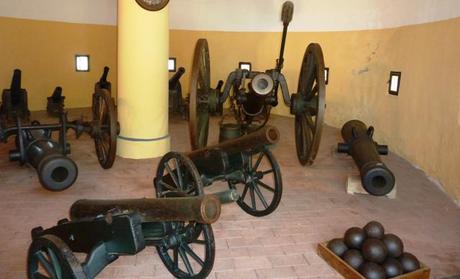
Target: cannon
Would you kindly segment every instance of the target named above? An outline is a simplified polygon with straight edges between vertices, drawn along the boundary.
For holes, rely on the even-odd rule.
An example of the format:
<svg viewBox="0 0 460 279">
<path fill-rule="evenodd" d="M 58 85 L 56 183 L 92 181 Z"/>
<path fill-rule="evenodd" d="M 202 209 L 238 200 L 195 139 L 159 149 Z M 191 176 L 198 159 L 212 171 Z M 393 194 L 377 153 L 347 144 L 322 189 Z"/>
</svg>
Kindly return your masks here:
<svg viewBox="0 0 460 279">
<path fill-rule="evenodd" d="M 160 160 L 154 181 L 157 197 L 167 197 L 178 192 L 186 194 L 191 193 L 204 194 L 204 187 L 210 186 L 217 181 L 227 182 L 229 188 L 235 190 L 238 195 L 237 204 L 248 214 L 259 217 L 270 214 L 278 207 L 282 194 L 282 179 L 279 166 L 269 147 L 279 141 L 279 132 L 276 128 L 267 125 L 252 133 L 211 146 L 195 150 L 185 154 L 174 152 L 169 152 Z"/>
<path fill-rule="evenodd" d="M 59 87 L 56 87 L 51 96 L 47 97 L 47 114 L 53 117 L 57 117 L 64 112 L 64 104 L 65 96 L 62 95 L 62 87 L 58 86 Z"/>
<path fill-rule="evenodd" d="M 24 122 L 29 120 L 30 112 L 28 108 L 28 100 L 27 91 L 21 87 L 21 83 L 22 73 L 20 69 L 14 69 L 13 75 L 11 84 L 10 89 L 4 89 L 2 95 L 2 104 L 0 107 L 0 120 L 2 121 L 11 122 L 15 121 L 17 117 L 21 118 Z"/>
<path fill-rule="evenodd" d="M 103 70 L 103 72 L 99 80 L 95 85 L 95 92 L 101 89 L 105 89 L 109 92 L 111 92 L 111 81 L 110 83 L 107 79 L 110 69 L 108 66 L 105 66 Z"/>
<path fill-rule="evenodd" d="M 337 149 L 339 153 L 346 153 L 352 156 L 360 172 L 361 180 L 364 189 L 369 193 L 376 196 L 382 196 L 391 192 L 395 184 L 395 177 L 391 171 L 382 161 L 379 155 L 388 155 L 388 147 L 385 145 L 380 145 L 373 140 L 374 129 L 371 125 L 368 129 L 366 124 L 358 120 L 352 120 L 345 123 L 342 128 L 341 133 L 345 143 L 339 143 Z"/>
<path fill-rule="evenodd" d="M 182 77 L 185 72 L 185 68 L 180 67 L 176 73 L 169 79 L 169 113 L 172 115 L 178 114 L 185 118 L 187 114 L 186 108 L 187 110 L 187 101 L 183 98 L 182 91 L 182 86 L 180 82 L 180 78 Z"/>
<path fill-rule="evenodd" d="M 189 130 L 192 149 L 204 148 L 207 144 L 209 125 L 209 116 L 213 113 L 229 99 L 231 121 L 225 120 L 228 115 L 224 114 L 220 124 L 220 138 L 224 140 L 250 133 L 266 125 L 269 119 L 271 108 L 278 105 L 278 92 L 281 87 L 284 103 L 290 107 L 291 114 L 295 115 L 295 137 L 297 156 L 301 165 L 311 165 L 315 158 L 319 147 L 325 110 L 325 91 L 324 60 L 322 50 L 319 44 L 311 42 L 306 49 L 301 65 L 297 92 L 290 95 L 287 83 L 282 71 L 284 60 L 284 52 L 288 27 L 292 19 L 294 7 L 292 2 L 288 1 L 283 4 L 281 18 L 283 22 L 283 29 L 280 53 L 274 69 L 270 69 L 263 72 L 237 69 L 229 74 L 223 88 L 213 88 L 209 85 L 211 80 L 210 69 L 210 55 L 207 39 L 199 39 L 196 43 L 192 67 L 190 85 L 190 105 Z"/>
<path fill-rule="evenodd" d="M 216 195 L 197 195 L 193 193 L 185 194 L 181 191 L 178 196 L 152 199 L 106 200 L 81 200 L 74 203 L 70 210 L 70 220 L 66 219 L 60 220 L 56 226 L 45 230 L 41 227 L 33 228 L 32 233 L 32 242 L 28 250 L 27 271 L 28 279 L 49 278 L 66 278 L 85 279 L 94 278 L 108 265 L 123 255 L 135 255 L 148 246 L 155 246 L 159 256 L 171 274 L 178 278 L 204 278 L 212 271 L 215 255 L 215 242 L 211 225 L 219 218 L 221 210 L 221 201 Z M 87 256 L 84 261 L 79 261 L 74 253 L 83 253 Z M 230 191 L 219 193 L 222 197 L 235 195 Z"/>
<path fill-rule="evenodd" d="M 67 132 L 70 128 L 75 131 L 77 138 L 84 133 L 88 134 L 94 139 L 98 160 L 101 166 L 105 169 L 111 168 L 114 162 L 116 153 L 116 138 L 119 130 L 114 105 L 109 92 L 105 89 L 98 89 L 93 95 L 92 111 L 93 117 L 92 121 L 84 121 L 80 119 L 69 121 L 65 112 L 60 113 L 59 123 L 51 124 L 42 124 L 38 121 L 34 121 L 28 125 L 23 125 L 21 118 L 17 115 L 15 126 L 5 126 L 1 122 L 0 129 L 0 142 L 7 142 L 11 136 L 15 136 L 15 140 L 16 148 L 10 152 L 9 157 L 10 161 L 19 161 L 21 165 L 28 163 L 36 169 L 41 183 L 44 188 L 53 191 L 60 191 L 68 188 L 74 183 L 78 173 L 77 167 L 73 161 L 66 157 L 70 152 L 70 146 L 67 142 Z M 54 139 L 53 132 L 58 132 L 57 140 Z"/>
</svg>

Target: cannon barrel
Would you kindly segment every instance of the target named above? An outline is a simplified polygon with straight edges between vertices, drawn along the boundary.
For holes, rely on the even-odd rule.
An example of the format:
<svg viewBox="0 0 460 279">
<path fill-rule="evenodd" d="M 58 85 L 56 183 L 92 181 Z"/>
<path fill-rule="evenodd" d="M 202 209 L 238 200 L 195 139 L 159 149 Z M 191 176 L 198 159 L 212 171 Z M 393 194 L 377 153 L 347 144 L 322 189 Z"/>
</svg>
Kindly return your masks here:
<svg viewBox="0 0 460 279">
<path fill-rule="evenodd" d="M 177 85 L 178 84 L 180 79 L 183 75 L 185 73 L 185 69 L 184 67 L 180 67 L 176 73 L 169 79 L 169 89 L 174 89 Z"/>
<path fill-rule="evenodd" d="M 274 144 L 278 142 L 280 135 L 278 130 L 276 127 L 266 126 L 258 130 L 249 134 L 233 139 L 227 140 L 215 145 L 192 151 L 186 154 L 193 162 L 201 174 L 209 178 L 228 174 L 243 168 L 247 156 L 244 155 L 243 152 L 257 152 L 265 146 Z"/>
<path fill-rule="evenodd" d="M 99 81 L 101 83 L 107 83 L 107 79 L 109 71 L 109 67 L 105 66 L 103 72 L 103 73 Z"/>
<path fill-rule="evenodd" d="M 381 160 L 379 155 L 384 155 L 388 154 L 388 148 L 384 145 L 378 145 L 372 138 L 374 129 L 372 126 L 368 128 L 364 123 L 358 120 L 351 120 L 344 124 L 341 131 L 345 143 L 339 143 L 338 148 L 338 152 L 343 153 L 347 153 L 352 156 L 360 171 L 362 184 L 366 191 L 373 195 L 380 196 L 388 194 L 393 188 L 395 184 L 395 178 L 393 174 Z"/>
<path fill-rule="evenodd" d="M 21 100 L 20 94 L 21 86 L 21 70 L 17 69 L 15 69 L 13 75 L 11 84 L 10 88 L 11 100 L 12 105 L 15 106 L 19 104 Z"/>
<path fill-rule="evenodd" d="M 52 101 L 56 103 L 60 102 L 63 98 L 62 97 L 62 87 L 58 86 L 57 86 L 53 92 L 52 96 L 51 97 Z"/>
<path fill-rule="evenodd" d="M 264 127 L 256 131 L 241 137 L 225 141 L 221 143 L 192 151 L 186 154 L 189 158 L 193 160 L 197 158 L 206 156 L 210 150 L 221 150 L 227 153 L 237 153 L 245 151 L 254 149 L 258 149 L 264 146 L 269 145 L 276 144 L 279 140 L 280 134 L 277 128 L 272 126 L 264 126 Z"/>
<path fill-rule="evenodd" d="M 36 169 L 41 184 L 47 189 L 53 191 L 61 191 L 71 186 L 76 180 L 78 173 L 78 169 L 75 163 L 69 158 L 63 155 L 62 154 L 60 144 L 45 136 L 34 138 L 31 142 L 24 141 L 26 161 Z M 21 160 L 21 155 L 19 150 L 14 150 L 10 152 L 10 160 L 13 161 Z M 35 132 L 41 132 L 39 130 Z"/>
<path fill-rule="evenodd" d="M 210 224 L 215 222 L 219 218 L 221 210 L 221 204 L 218 198 L 213 195 L 203 195 L 205 196 L 163 198 L 149 199 L 146 198 L 140 199 L 104 200 L 78 200 L 71 206 L 70 213 L 70 219 L 75 220 L 93 218 L 100 215 L 104 215 L 114 210 L 123 212 L 126 211 L 136 213 L 140 215 L 143 222 L 157 222 L 180 221 L 195 221 L 201 223 Z"/>
</svg>

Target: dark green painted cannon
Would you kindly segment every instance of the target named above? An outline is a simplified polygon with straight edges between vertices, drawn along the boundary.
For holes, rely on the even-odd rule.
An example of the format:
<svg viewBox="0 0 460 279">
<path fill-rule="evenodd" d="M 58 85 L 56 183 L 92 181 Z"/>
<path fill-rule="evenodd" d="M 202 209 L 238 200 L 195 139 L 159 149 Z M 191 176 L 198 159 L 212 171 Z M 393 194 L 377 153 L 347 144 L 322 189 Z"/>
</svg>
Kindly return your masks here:
<svg viewBox="0 0 460 279">
<path fill-rule="evenodd" d="M 205 278 L 211 271 L 214 263 L 215 253 L 215 243 L 211 225 L 220 217 L 221 203 L 218 196 L 212 195 L 203 195 L 197 196 L 193 193 L 186 194 L 177 192 L 180 197 L 149 199 L 111 200 L 81 200 L 74 203 L 70 210 L 70 221 L 66 219 L 59 221 L 57 225 L 44 231 L 40 226 L 32 230 L 32 241 L 28 254 L 27 273 L 29 279 L 54 278 L 62 278 L 87 279 L 96 277 L 105 267 L 123 255 L 135 255 L 148 246 L 155 246 L 159 256 L 167 268 L 176 278 Z M 235 196 L 232 190 L 218 194 L 225 200 Z M 82 253 L 86 255 L 85 259 L 81 262 L 74 253 Z"/>
<path fill-rule="evenodd" d="M 21 81 L 22 73 L 20 69 L 15 69 L 13 75 L 11 84 L 10 89 L 4 89 L 2 95 L 2 103 L 0 107 L 0 121 L 13 122 L 15 121 L 17 117 L 18 117 L 24 121 L 28 121 L 30 114 L 28 107 L 28 100 L 27 91 L 21 87 Z"/>
<path fill-rule="evenodd" d="M 116 137 L 119 130 L 113 101 L 108 90 L 99 88 L 93 95 L 93 102 L 92 107 L 93 119 L 90 121 L 77 120 L 71 121 L 67 121 L 67 114 L 63 112 L 60 115 L 60 122 L 53 124 L 42 124 L 37 121 L 23 125 L 23 123 L 18 115 L 14 126 L 4 126 L 5 123 L 0 123 L 0 142 L 7 142 L 10 137 L 15 136 L 16 148 L 10 152 L 10 161 L 19 161 L 21 165 L 28 163 L 33 166 L 37 170 L 41 184 L 44 188 L 54 191 L 60 191 L 69 187 L 74 183 L 77 176 L 77 168 L 74 162 L 65 156 L 70 154 L 70 147 L 67 141 L 67 131 L 70 129 L 75 131 L 77 138 L 84 133 L 88 134 L 94 139 L 98 160 L 101 166 L 105 169 L 111 168 L 115 160 L 116 150 Z M 52 135 L 54 131 L 58 134 L 57 141 Z"/>
<path fill-rule="evenodd" d="M 231 136 L 238 136 L 250 133 L 266 125 L 269 119 L 271 108 L 278 106 L 278 92 L 280 88 L 285 105 L 290 106 L 290 111 L 295 117 L 295 137 L 297 156 L 301 165 L 311 165 L 315 158 L 319 147 L 325 110 L 325 91 L 324 60 L 322 50 L 319 44 L 315 43 L 309 44 L 305 51 L 300 70 L 297 92 L 290 94 L 286 79 L 282 72 L 284 61 L 284 54 L 288 27 L 293 17 L 294 5 L 291 1 L 287 1 L 283 4 L 281 17 L 283 28 L 280 51 L 275 68 L 264 71 L 258 71 L 243 69 L 237 69 L 229 74 L 224 86 L 220 88 L 211 88 L 210 54 L 207 39 L 199 39 L 196 44 L 192 67 L 190 85 L 189 128 L 192 149 L 202 148 L 207 145 L 209 118 L 225 102 L 229 101 L 230 107 L 229 113 L 224 113 L 220 125 L 221 138 L 225 139 Z"/>
<path fill-rule="evenodd" d="M 212 146 L 200 149 L 184 154 L 173 152 L 167 153 L 160 161 L 154 181 L 157 197 L 169 196 L 178 192 L 185 193 L 194 192 L 198 194 L 204 194 L 204 187 L 212 185 L 215 181 L 222 181 L 227 183 L 230 189 L 235 189 L 239 196 L 237 203 L 244 211 L 254 216 L 266 216 L 275 210 L 279 204 L 282 194 L 282 179 L 279 166 L 275 158 L 269 149 L 270 145 L 275 144 L 279 139 L 279 131 L 274 127 L 266 126 L 253 133 Z"/>
<path fill-rule="evenodd" d="M 182 91 L 182 86 L 180 80 L 182 76 L 183 76 L 185 72 L 185 68 L 180 67 L 176 73 L 169 79 L 169 112 L 171 115 L 180 114 L 185 120 L 187 112 L 187 101 L 183 98 Z"/>
<path fill-rule="evenodd" d="M 361 179 L 364 189 L 372 195 L 381 196 L 390 193 L 395 184 L 395 177 L 391 171 L 381 160 L 379 155 L 388 155 L 388 147 L 385 145 L 380 145 L 373 140 L 374 127 L 367 128 L 366 124 L 358 120 L 351 120 L 344 124 L 341 131 L 345 143 L 338 143 L 338 153 L 346 153 L 352 156 L 360 171 Z"/>
</svg>

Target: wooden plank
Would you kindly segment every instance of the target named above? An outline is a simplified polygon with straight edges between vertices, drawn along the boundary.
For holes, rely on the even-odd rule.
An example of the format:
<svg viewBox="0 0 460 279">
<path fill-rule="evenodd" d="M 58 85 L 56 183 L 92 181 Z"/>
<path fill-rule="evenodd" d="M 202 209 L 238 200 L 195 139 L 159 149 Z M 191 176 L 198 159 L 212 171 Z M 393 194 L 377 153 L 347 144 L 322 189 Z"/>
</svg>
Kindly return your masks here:
<svg viewBox="0 0 460 279">
<path fill-rule="evenodd" d="M 322 258 L 332 267 L 346 279 L 366 279 L 359 272 L 355 270 L 340 258 L 327 248 L 327 242 L 323 243 L 319 243 L 317 246 L 317 251 L 320 257 Z M 394 277 L 394 279 L 430 279 L 430 269 L 425 265 L 421 262 L 421 268 L 413 272 Z"/>
</svg>

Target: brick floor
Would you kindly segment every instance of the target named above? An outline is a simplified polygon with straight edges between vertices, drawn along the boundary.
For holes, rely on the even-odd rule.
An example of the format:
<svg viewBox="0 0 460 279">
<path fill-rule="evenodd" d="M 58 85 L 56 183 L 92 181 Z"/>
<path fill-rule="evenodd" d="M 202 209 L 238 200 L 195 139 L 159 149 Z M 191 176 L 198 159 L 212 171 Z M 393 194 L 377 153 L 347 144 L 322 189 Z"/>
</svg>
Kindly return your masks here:
<svg viewBox="0 0 460 279">
<path fill-rule="evenodd" d="M 247 215 L 236 204 L 224 205 L 220 219 L 213 226 L 216 243 L 216 258 L 213 272 L 209 278 L 341 278 L 315 252 L 316 243 L 340 236 L 350 226 L 362 226 L 370 220 L 377 220 L 383 223 L 387 230 L 400 236 L 405 243 L 406 250 L 418 256 L 420 260 L 432 268 L 433 279 L 460 274 L 460 209 L 420 170 L 398 156 L 391 154 L 384 159 L 397 178 L 398 188 L 397 198 L 393 200 L 362 195 L 352 196 L 345 193 L 344 186 L 347 176 L 357 171 L 351 158 L 332 152 L 340 137 L 338 129 L 325 127 L 319 153 L 314 165 L 308 168 L 299 165 L 295 156 L 292 119 L 273 116 L 271 122 L 280 129 L 282 137 L 274 152 L 282 170 L 283 180 L 283 197 L 278 209 L 270 216 L 258 218 Z M 69 140 L 72 146 L 72 156 L 79 168 L 79 176 L 75 185 L 61 193 L 50 193 L 40 186 L 34 169 L 8 162 L 8 152 L 13 146 L 13 141 L 0 145 L 0 209 L 3 213 L 0 220 L 0 278 L 26 278 L 25 271 L 27 249 L 30 243 L 30 230 L 37 226 L 49 227 L 67 215 L 70 205 L 76 200 L 82 198 L 122 198 L 153 197 L 152 179 L 159 159 L 143 160 L 131 160 L 118 158 L 111 170 L 102 170 L 96 161 L 93 144 L 88 136 L 83 136 L 77 141 L 69 131 Z M 172 278 L 158 257 L 155 249 L 148 248 L 135 256 L 122 257 L 103 271 L 98 278 Z M 172 148 L 177 151 L 189 151 L 187 124 L 183 121 L 172 120 L 170 125 Z M 210 142 L 217 142 L 217 119 L 212 119 L 210 131 Z M 215 191 L 225 188 L 225 184 L 217 184 L 206 191 Z M 80 115 L 82 111 L 74 110 L 68 117 L 72 119 Z"/>
</svg>

